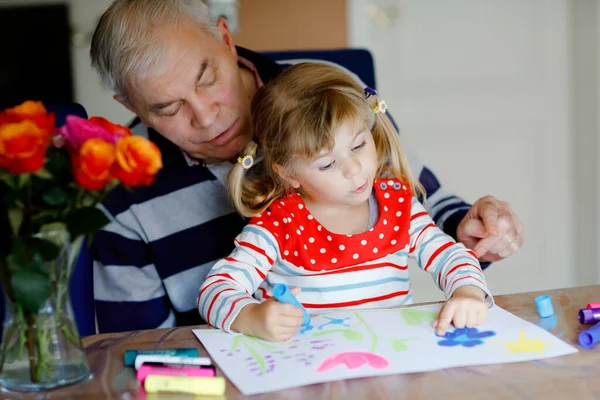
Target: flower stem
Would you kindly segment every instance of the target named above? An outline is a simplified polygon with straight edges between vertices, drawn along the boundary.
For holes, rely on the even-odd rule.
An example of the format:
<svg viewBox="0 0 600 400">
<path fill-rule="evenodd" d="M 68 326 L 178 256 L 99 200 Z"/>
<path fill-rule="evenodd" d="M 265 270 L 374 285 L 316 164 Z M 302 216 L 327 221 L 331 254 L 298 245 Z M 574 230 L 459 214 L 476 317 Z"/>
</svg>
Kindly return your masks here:
<svg viewBox="0 0 600 400">
<path fill-rule="evenodd" d="M 11 325 L 7 330 L 3 339 L 2 350 L 2 352 L 0 362 L 0 373 L 1 375 L 3 369 L 6 358 L 10 339 L 11 339 L 14 332 L 15 326 L 16 325 Z"/>
<path fill-rule="evenodd" d="M 28 314 L 26 318 L 27 332 L 27 344 L 29 359 L 29 363 L 30 367 L 29 369 L 31 382 L 38 382 L 37 369 L 35 353 L 35 327 L 35 323 L 33 315 Z"/>
</svg>

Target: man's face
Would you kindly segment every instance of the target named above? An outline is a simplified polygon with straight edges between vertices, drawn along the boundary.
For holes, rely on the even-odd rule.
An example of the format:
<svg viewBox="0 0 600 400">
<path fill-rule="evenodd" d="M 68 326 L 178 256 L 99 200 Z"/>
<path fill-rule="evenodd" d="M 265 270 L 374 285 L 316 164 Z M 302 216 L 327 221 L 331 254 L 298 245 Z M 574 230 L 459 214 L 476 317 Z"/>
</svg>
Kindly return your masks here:
<svg viewBox="0 0 600 400">
<path fill-rule="evenodd" d="M 223 36 L 222 41 L 191 24 L 175 29 L 165 28 L 161 33 L 161 39 L 165 44 L 164 73 L 158 76 L 139 80 L 132 90 L 131 103 L 133 110 L 145 124 L 153 128 L 190 155 L 211 162 L 230 160 L 236 157 L 244 144 L 251 139 L 249 127 L 250 101 L 255 90 L 254 82 L 248 79 L 249 74 L 243 75 L 242 70 L 238 67 L 236 51 L 226 24 L 220 19 L 218 27 Z"/>
</svg>

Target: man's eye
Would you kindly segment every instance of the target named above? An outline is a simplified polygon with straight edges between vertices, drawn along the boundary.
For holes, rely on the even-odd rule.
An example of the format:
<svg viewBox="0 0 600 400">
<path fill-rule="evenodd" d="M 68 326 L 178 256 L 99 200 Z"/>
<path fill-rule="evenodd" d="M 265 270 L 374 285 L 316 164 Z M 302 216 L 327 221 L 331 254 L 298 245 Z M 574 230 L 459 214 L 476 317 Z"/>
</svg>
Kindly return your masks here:
<svg viewBox="0 0 600 400">
<path fill-rule="evenodd" d="M 363 148 L 366 145 L 366 141 L 363 141 L 360 145 L 356 146 L 353 149 L 352 147 L 352 151 L 358 151 Z"/>
<path fill-rule="evenodd" d="M 173 111 L 168 113 L 164 113 L 163 116 L 171 117 L 176 115 L 179 112 L 180 108 L 180 107 L 179 107 Z"/>
<path fill-rule="evenodd" d="M 330 169 L 334 167 L 335 162 L 332 162 L 324 166 L 319 168 L 320 171 L 325 171 Z"/>
<path fill-rule="evenodd" d="M 213 70 L 210 74 L 205 74 L 202 78 L 200 84 L 203 86 L 212 86 L 216 81 L 216 74 Z"/>
</svg>

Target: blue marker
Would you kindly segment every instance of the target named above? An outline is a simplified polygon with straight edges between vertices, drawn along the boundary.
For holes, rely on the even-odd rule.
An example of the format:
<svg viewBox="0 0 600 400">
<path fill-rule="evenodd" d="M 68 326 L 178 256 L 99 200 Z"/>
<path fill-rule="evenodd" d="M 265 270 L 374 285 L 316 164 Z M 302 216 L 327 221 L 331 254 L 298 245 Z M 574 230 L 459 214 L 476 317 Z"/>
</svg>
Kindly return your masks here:
<svg viewBox="0 0 600 400">
<path fill-rule="evenodd" d="M 600 340 L 600 321 L 597 324 L 587 330 L 583 331 L 579 334 L 579 341 L 580 345 L 584 348 L 589 349 L 593 348 Z"/>
<path fill-rule="evenodd" d="M 308 313 L 301 303 L 298 301 L 285 284 L 275 284 L 272 291 L 273 295 L 278 302 L 290 304 L 302 309 L 304 313 L 303 327 L 310 324 L 310 317 Z"/>
</svg>

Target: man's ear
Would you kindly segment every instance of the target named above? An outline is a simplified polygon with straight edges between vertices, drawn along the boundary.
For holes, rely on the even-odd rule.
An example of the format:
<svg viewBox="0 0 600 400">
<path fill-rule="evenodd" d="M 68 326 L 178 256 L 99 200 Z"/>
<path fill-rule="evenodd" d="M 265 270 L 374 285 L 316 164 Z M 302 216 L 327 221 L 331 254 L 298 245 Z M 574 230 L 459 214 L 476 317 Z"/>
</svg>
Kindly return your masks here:
<svg viewBox="0 0 600 400">
<path fill-rule="evenodd" d="M 285 181 L 291 186 L 295 189 L 296 189 L 300 188 L 300 184 L 289 172 L 286 168 L 280 165 L 276 164 L 273 165 L 273 170 Z"/>
<path fill-rule="evenodd" d="M 229 29 L 226 19 L 220 16 L 217 22 L 217 28 L 220 33 L 222 37 L 223 41 L 232 53 L 233 55 L 237 57 L 237 51 L 233 39 L 231 32 Z"/>
<path fill-rule="evenodd" d="M 129 102 L 124 98 L 123 97 L 116 94 L 114 95 L 113 96 L 113 100 L 114 99 L 125 107 L 130 111 L 135 114 L 137 114 L 137 113 L 133 108 Z"/>
</svg>

